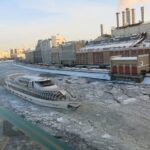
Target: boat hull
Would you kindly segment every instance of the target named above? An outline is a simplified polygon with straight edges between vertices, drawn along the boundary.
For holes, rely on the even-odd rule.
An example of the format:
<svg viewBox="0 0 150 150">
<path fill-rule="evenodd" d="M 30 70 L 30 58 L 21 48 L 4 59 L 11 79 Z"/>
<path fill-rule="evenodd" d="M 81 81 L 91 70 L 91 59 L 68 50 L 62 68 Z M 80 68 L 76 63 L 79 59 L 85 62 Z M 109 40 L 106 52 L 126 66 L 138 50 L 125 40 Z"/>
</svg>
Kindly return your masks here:
<svg viewBox="0 0 150 150">
<path fill-rule="evenodd" d="M 6 84 L 5 88 L 9 91 L 15 95 L 19 96 L 19 97 L 23 98 L 23 99 L 35 104 L 47 107 L 49 107 L 61 109 L 75 109 L 77 108 L 82 104 L 79 102 L 63 101 L 64 100 L 60 101 L 55 101 L 45 100 L 40 98 L 34 97 L 30 95 L 28 95 L 19 91 L 15 90 L 9 86 L 9 84 L 7 81 L 5 82 Z"/>
</svg>

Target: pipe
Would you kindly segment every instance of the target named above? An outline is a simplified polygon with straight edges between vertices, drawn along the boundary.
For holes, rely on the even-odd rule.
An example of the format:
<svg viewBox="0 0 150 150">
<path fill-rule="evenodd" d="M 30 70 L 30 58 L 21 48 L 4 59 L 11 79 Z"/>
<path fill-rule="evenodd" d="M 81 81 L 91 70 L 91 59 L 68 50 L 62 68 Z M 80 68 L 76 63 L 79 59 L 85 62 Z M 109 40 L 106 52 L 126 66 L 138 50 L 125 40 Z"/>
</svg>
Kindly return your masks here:
<svg viewBox="0 0 150 150">
<path fill-rule="evenodd" d="M 103 29 L 103 24 L 100 25 L 101 31 L 101 36 L 105 35 L 104 34 Z"/>
<path fill-rule="evenodd" d="M 135 24 L 135 9 L 132 9 L 132 24 Z"/>
<path fill-rule="evenodd" d="M 122 22 L 123 28 L 125 25 L 125 13 L 126 12 L 122 11 Z"/>
<path fill-rule="evenodd" d="M 127 25 L 130 25 L 130 9 L 128 8 L 126 8 L 126 19 Z"/>
<path fill-rule="evenodd" d="M 117 24 L 117 28 L 119 28 L 119 14 L 121 13 L 117 12 L 116 14 Z"/>
<path fill-rule="evenodd" d="M 144 7 L 141 7 L 141 20 L 143 24 L 144 22 Z"/>
</svg>

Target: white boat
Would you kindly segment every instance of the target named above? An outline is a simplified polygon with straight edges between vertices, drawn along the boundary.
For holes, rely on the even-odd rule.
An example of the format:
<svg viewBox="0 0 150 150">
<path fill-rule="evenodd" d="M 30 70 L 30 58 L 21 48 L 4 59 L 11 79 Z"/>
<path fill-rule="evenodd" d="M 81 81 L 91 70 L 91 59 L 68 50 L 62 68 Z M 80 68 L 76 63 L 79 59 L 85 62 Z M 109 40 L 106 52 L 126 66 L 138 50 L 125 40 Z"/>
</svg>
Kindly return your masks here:
<svg viewBox="0 0 150 150">
<path fill-rule="evenodd" d="M 82 104 L 74 99 L 71 94 L 64 90 L 62 90 L 49 78 L 42 77 L 36 76 L 27 75 L 23 74 L 14 74 L 8 76 L 5 81 L 6 86 L 5 84 L 6 89 L 10 91 L 12 93 L 20 97 L 33 103 L 38 104 L 42 106 L 52 107 L 57 108 L 62 108 L 66 109 L 73 108 L 77 108 Z"/>
</svg>

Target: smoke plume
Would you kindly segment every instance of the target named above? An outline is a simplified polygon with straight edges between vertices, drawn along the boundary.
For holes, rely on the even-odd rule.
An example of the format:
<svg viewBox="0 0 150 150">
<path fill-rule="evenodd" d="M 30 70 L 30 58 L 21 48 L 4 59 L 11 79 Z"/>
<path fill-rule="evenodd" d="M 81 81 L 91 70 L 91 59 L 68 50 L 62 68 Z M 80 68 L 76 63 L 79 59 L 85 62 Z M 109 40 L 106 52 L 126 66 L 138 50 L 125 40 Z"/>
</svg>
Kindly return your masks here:
<svg viewBox="0 0 150 150">
<path fill-rule="evenodd" d="M 122 10 L 126 8 L 130 8 L 135 4 L 140 4 L 140 5 L 150 2 L 150 0 L 120 0 L 119 3 L 120 1 L 119 8 L 121 10 Z"/>
</svg>

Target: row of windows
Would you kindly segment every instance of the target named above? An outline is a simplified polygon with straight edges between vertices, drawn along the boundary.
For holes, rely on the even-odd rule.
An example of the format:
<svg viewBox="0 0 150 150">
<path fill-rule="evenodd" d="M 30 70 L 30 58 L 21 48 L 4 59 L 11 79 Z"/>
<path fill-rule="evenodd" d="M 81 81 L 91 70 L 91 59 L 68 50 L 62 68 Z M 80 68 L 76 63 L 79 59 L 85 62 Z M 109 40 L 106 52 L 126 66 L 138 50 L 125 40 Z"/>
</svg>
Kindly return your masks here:
<svg viewBox="0 0 150 150">
<path fill-rule="evenodd" d="M 124 65 L 113 65 L 113 67 L 137 67 L 137 65 L 135 64 L 130 64 L 132 65 L 126 64 Z"/>
</svg>

